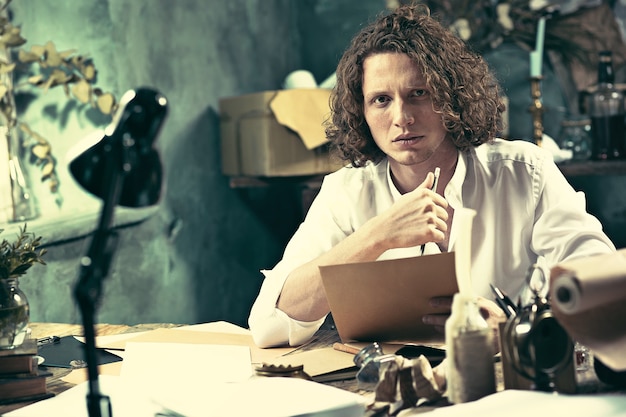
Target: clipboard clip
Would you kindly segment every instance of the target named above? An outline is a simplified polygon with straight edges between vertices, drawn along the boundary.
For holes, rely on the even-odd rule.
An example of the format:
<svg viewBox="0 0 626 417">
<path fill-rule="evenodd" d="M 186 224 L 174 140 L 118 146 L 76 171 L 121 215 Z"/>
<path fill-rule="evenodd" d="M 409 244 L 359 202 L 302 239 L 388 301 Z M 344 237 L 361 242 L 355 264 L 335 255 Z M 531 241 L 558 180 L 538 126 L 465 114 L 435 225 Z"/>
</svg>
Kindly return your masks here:
<svg viewBox="0 0 626 417">
<path fill-rule="evenodd" d="M 61 339 L 59 336 L 49 336 L 43 338 L 37 339 L 37 346 L 40 347 L 46 345 L 52 344 L 59 343 Z"/>
</svg>

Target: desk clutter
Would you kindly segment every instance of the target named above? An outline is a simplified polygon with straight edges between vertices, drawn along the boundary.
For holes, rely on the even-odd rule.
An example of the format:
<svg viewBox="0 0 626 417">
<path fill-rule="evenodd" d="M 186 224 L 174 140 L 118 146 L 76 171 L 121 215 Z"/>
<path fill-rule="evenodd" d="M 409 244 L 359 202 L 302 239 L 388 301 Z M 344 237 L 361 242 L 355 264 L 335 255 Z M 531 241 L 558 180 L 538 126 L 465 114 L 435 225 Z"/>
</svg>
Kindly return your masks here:
<svg viewBox="0 0 626 417">
<path fill-rule="evenodd" d="M 13 349 L 8 349 L 0 350 L 0 405 L 9 404 L 19 402 L 37 400 L 47 398 L 52 396 L 47 390 L 47 377 L 51 375 L 50 373 L 39 369 L 38 362 L 39 362 L 37 340 L 29 338 L 25 340 L 23 344 Z"/>
<path fill-rule="evenodd" d="M 246 415 L 284 417 L 299 415 L 361 417 L 398 415 L 403 417 L 433 411 L 438 416 L 481 415 L 496 415 L 494 405 L 506 402 L 511 412 L 534 410 L 560 410 L 554 415 L 589 416 L 580 407 L 593 406 L 597 417 L 609 415 L 608 410 L 626 409 L 626 396 L 613 392 L 578 393 L 574 395 L 558 392 L 545 393 L 531 389 L 503 389 L 477 400 L 451 406 L 446 397 L 445 385 L 435 374 L 444 362 L 446 350 L 443 346 L 383 343 L 373 348 L 370 342 L 339 343 L 337 332 L 324 329 L 304 346 L 263 349 L 256 347 L 248 330 L 226 322 L 215 322 L 174 328 L 141 329 L 140 333 L 116 334 L 97 336 L 98 349 L 110 349 L 124 360 L 105 363 L 99 367 L 102 392 L 111 397 L 114 417 L 170 416 L 203 417 L 230 415 Z M 50 398 L 6 412 L 0 407 L 2 417 L 28 417 L 44 415 L 65 415 L 75 417 L 86 417 L 85 396 L 88 391 L 87 375 L 84 368 L 64 370 L 63 381 L 72 387 Z M 272 377 L 282 373 L 297 376 L 296 378 Z M 495 365 L 501 365 L 499 357 L 495 357 Z M 53 331 L 59 330 L 58 325 L 52 325 Z M 56 343 L 57 348 L 67 343 Z"/>
</svg>

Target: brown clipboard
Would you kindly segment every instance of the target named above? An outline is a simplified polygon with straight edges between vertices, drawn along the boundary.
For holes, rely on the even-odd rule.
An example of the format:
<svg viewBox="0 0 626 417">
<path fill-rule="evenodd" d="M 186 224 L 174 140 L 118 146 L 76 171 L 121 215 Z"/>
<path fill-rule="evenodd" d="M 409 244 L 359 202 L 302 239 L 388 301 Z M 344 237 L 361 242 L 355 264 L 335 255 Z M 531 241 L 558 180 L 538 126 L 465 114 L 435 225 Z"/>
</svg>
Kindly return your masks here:
<svg viewBox="0 0 626 417">
<path fill-rule="evenodd" d="M 423 323 L 422 317 L 427 314 L 446 313 L 445 309 L 433 307 L 429 304 L 429 299 L 436 296 L 451 296 L 458 291 L 455 269 L 454 252 L 445 253 L 398 259 L 324 266 L 319 267 L 322 281 L 333 318 L 339 334 L 343 342 L 357 341 L 412 342 L 439 342 L 443 340 L 443 334 L 438 332 L 431 326 Z"/>
</svg>

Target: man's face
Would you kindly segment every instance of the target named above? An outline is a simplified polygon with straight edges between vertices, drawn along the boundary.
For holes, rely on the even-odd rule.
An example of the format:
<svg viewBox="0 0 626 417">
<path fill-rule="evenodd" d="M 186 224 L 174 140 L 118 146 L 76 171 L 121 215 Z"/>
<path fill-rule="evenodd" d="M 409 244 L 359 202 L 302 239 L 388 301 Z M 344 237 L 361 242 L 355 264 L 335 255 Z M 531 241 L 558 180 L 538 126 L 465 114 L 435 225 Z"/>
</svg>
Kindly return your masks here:
<svg viewBox="0 0 626 417">
<path fill-rule="evenodd" d="M 365 59 L 363 65 L 363 80 L 364 114 L 372 135 L 377 145 L 388 157 L 392 168 L 400 169 L 404 166 L 417 165 L 429 159 L 446 138 L 447 133 L 443 125 L 442 117 L 433 110 L 430 92 L 418 67 L 407 55 L 399 53 L 378 53 Z"/>
</svg>

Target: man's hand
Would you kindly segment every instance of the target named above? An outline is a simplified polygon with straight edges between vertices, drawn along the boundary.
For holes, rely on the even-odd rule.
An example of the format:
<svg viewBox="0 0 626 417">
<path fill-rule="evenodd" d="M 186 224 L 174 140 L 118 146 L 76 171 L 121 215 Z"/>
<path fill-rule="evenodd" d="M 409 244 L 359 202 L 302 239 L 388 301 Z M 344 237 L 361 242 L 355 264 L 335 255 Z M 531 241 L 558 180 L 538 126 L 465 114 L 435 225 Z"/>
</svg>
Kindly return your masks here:
<svg viewBox="0 0 626 417">
<path fill-rule="evenodd" d="M 482 297 L 478 297 L 478 303 L 481 314 L 493 332 L 494 354 L 499 351 L 499 323 L 506 321 L 506 316 L 499 306 L 494 302 Z M 452 297 L 434 297 L 430 299 L 430 305 L 437 308 L 447 310 L 447 312 L 437 314 L 425 315 L 422 320 L 426 324 L 433 325 L 437 331 L 445 335 L 445 323 L 450 315 L 452 303 Z"/>
<path fill-rule="evenodd" d="M 429 173 L 424 181 L 414 190 L 403 195 L 384 213 L 379 216 L 377 227 L 385 231 L 385 239 L 389 248 L 400 248 L 417 246 L 429 242 L 439 242 L 444 241 L 447 234 L 448 204 L 444 197 L 431 190 L 435 175 Z"/>
</svg>

